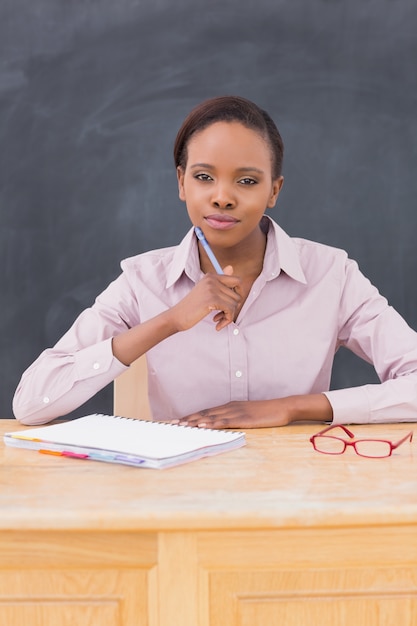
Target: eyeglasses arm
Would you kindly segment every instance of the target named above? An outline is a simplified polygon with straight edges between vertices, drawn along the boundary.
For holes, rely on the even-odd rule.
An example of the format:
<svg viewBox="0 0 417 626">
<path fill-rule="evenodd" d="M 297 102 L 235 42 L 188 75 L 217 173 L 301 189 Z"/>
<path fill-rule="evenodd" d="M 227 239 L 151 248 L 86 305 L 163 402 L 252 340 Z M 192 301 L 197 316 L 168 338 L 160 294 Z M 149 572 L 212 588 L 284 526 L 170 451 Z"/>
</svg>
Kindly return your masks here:
<svg viewBox="0 0 417 626">
<path fill-rule="evenodd" d="M 413 432 L 411 431 L 408 433 L 401 439 L 397 442 L 395 443 L 391 443 L 391 449 L 393 450 L 403 443 L 408 439 L 410 440 L 410 443 L 412 441 L 413 437 Z"/>
<path fill-rule="evenodd" d="M 330 430 L 338 428 L 342 429 L 346 435 L 352 439 L 356 436 L 345 426 L 340 424 L 333 424 L 319 432 L 314 435 L 315 437 L 320 436 L 322 436 L 329 432 Z"/>
</svg>

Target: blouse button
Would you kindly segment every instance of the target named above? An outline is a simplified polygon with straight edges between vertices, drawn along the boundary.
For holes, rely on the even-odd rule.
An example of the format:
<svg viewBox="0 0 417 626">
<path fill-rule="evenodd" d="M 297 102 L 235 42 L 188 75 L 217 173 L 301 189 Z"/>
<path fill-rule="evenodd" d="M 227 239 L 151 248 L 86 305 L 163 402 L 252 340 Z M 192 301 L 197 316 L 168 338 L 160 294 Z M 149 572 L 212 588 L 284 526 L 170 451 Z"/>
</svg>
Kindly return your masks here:
<svg viewBox="0 0 417 626">
<path fill-rule="evenodd" d="M 93 369 L 96 370 L 98 370 L 100 368 L 100 364 L 97 362 L 96 361 L 93 365 Z"/>
<path fill-rule="evenodd" d="M 235 376 L 238 378 L 242 377 L 242 371 L 238 370 L 235 372 Z"/>
<path fill-rule="evenodd" d="M 236 328 L 233 330 L 233 334 L 235 335 L 238 335 L 239 334 L 239 330 L 240 329 Z"/>
<path fill-rule="evenodd" d="M 50 401 L 49 397 L 45 396 L 43 399 L 43 403 L 46 404 L 48 404 Z"/>
</svg>

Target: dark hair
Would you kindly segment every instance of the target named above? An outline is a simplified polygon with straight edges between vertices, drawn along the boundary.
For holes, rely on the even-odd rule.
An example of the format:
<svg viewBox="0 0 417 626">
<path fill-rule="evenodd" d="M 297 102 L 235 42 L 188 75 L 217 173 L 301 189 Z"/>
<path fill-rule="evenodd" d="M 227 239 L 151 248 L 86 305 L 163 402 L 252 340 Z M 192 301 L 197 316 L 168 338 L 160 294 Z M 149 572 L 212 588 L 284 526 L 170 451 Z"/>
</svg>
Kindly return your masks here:
<svg viewBox="0 0 417 626">
<path fill-rule="evenodd" d="M 284 149 L 282 138 L 274 122 L 268 113 L 249 100 L 236 96 L 222 96 L 203 101 L 190 112 L 179 129 L 174 146 L 174 159 L 176 167 L 180 166 L 185 169 L 187 161 L 187 149 L 188 143 L 193 135 L 214 123 L 223 121 L 228 122 L 239 122 L 248 128 L 256 131 L 262 135 L 269 145 L 272 153 L 272 164 L 273 178 L 277 178 L 281 175 Z"/>
</svg>

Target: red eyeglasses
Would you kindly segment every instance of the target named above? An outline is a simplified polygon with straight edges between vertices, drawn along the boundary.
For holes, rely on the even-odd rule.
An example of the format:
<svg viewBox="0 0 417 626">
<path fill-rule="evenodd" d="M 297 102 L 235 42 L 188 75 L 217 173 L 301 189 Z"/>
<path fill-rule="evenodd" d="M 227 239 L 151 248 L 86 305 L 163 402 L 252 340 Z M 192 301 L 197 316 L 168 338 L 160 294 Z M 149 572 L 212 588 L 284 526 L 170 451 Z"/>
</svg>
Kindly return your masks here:
<svg viewBox="0 0 417 626">
<path fill-rule="evenodd" d="M 393 451 L 399 446 L 407 440 L 412 441 L 413 435 L 412 431 L 395 443 L 388 440 L 367 438 L 365 439 L 355 439 L 355 441 L 350 441 L 334 435 L 326 434 L 333 429 L 340 428 L 351 440 L 356 437 L 349 429 L 342 425 L 331 425 L 310 438 L 310 441 L 316 451 L 326 454 L 334 455 L 343 454 L 348 446 L 352 446 L 355 452 L 360 456 L 370 458 L 383 458 L 391 456 Z"/>
</svg>

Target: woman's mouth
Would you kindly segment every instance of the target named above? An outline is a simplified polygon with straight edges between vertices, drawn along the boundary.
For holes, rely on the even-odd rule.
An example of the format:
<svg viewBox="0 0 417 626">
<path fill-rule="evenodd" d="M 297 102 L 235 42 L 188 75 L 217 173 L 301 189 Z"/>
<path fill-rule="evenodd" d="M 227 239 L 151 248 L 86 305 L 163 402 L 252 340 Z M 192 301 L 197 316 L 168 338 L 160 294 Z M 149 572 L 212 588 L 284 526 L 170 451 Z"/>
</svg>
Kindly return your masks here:
<svg viewBox="0 0 417 626">
<path fill-rule="evenodd" d="M 212 228 L 220 230 L 225 230 L 233 228 L 239 221 L 235 218 L 229 215 L 223 214 L 212 214 L 204 218 L 208 225 Z"/>
</svg>

